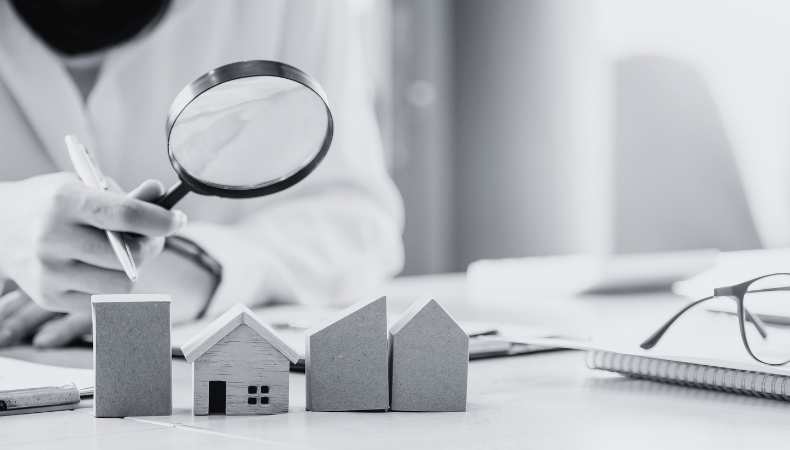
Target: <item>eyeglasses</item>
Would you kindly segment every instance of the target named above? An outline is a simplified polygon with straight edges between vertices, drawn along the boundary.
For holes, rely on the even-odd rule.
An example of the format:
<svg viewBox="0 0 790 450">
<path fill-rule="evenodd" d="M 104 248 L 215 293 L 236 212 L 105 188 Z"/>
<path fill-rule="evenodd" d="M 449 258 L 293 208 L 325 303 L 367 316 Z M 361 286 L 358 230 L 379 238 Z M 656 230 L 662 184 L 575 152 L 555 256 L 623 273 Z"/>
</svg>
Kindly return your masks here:
<svg viewBox="0 0 790 450">
<path fill-rule="evenodd" d="M 713 295 L 690 303 L 675 314 L 654 333 L 640 345 L 644 349 L 650 349 L 654 347 L 674 322 L 690 309 L 707 301 L 717 298 L 729 298 L 735 301 L 735 307 L 739 323 L 741 339 L 748 353 L 756 360 L 767 365 L 780 366 L 790 362 L 790 273 L 777 273 L 763 276 L 731 286 L 715 288 Z"/>
</svg>

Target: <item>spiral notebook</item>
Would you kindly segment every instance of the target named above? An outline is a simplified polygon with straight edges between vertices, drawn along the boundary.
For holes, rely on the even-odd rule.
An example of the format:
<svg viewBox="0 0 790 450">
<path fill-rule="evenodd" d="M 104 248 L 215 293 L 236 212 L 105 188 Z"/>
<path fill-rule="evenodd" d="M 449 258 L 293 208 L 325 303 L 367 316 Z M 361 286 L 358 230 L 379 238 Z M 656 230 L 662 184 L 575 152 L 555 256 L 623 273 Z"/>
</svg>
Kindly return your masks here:
<svg viewBox="0 0 790 450">
<path fill-rule="evenodd" d="M 684 358 L 655 357 L 596 349 L 591 349 L 586 352 L 586 363 L 589 368 L 619 373 L 626 376 L 686 386 L 781 400 L 790 401 L 790 369 L 779 367 L 764 366 L 737 361 L 711 360 Z"/>
</svg>

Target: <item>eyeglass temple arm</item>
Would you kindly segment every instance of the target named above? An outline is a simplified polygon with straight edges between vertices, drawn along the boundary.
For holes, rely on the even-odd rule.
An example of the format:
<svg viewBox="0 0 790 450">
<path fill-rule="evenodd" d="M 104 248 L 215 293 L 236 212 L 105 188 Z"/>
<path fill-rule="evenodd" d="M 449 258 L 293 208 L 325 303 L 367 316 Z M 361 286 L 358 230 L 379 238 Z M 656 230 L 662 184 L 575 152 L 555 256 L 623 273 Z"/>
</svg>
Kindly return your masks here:
<svg viewBox="0 0 790 450">
<path fill-rule="evenodd" d="M 790 291 L 790 286 L 785 287 L 765 288 L 763 289 L 749 290 L 745 293 L 760 293 L 764 292 L 785 291 Z"/>
<path fill-rule="evenodd" d="M 746 319 L 753 323 L 755 327 L 758 331 L 762 338 L 767 338 L 767 333 L 765 330 L 765 323 L 761 320 L 757 314 L 751 314 L 744 306 L 744 312 Z M 763 289 L 749 290 L 745 293 L 760 293 L 767 292 L 786 291 L 790 291 L 790 286 L 785 286 L 783 287 L 765 288 Z"/>
<path fill-rule="evenodd" d="M 756 329 L 763 339 L 767 338 L 766 326 L 762 319 L 757 315 L 751 313 L 743 304 L 744 315 L 746 320 L 753 324 Z M 748 290 L 742 295 L 753 293 L 759 293 L 783 291 L 790 291 L 790 286 L 782 286 L 778 287 Z M 714 296 L 717 296 L 716 292 L 714 290 Z M 732 288 L 723 288 L 728 290 Z"/>
<path fill-rule="evenodd" d="M 640 345 L 641 348 L 648 349 L 653 348 L 676 320 L 687 311 L 697 305 L 703 302 L 715 298 L 713 295 L 690 303 L 680 310 L 674 315 Z M 746 320 L 750 322 L 754 325 L 761 337 L 766 338 L 767 334 L 764 322 L 756 315 L 751 313 L 744 306 L 744 313 Z M 779 287 L 777 288 L 770 288 L 748 291 L 748 293 L 752 293 L 790 290 L 790 287 Z"/>
<path fill-rule="evenodd" d="M 744 307 L 744 311 L 745 319 L 753 324 L 763 339 L 767 338 L 767 333 L 765 330 L 765 323 L 760 319 L 758 315 L 750 313 L 749 310 Z"/>
<path fill-rule="evenodd" d="M 710 296 L 690 303 L 676 313 L 648 338 L 640 344 L 640 347 L 644 349 L 650 349 L 654 347 L 674 322 L 687 311 L 692 308 L 703 302 L 714 298 L 714 296 Z"/>
</svg>

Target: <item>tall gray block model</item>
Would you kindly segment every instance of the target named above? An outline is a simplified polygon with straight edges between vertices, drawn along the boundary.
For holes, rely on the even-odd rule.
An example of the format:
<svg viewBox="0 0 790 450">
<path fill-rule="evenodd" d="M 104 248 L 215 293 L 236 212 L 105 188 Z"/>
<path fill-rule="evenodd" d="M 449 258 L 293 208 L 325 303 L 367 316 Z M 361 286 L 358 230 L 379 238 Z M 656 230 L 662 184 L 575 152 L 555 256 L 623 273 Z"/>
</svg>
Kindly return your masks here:
<svg viewBox="0 0 790 450">
<path fill-rule="evenodd" d="M 92 299 L 93 317 L 93 344 L 95 377 L 94 412 L 96 417 L 113 417 L 170 415 L 172 411 L 170 298 L 162 295 L 94 295 Z"/>
<path fill-rule="evenodd" d="M 359 303 L 342 312 L 336 319 L 307 333 L 305 353 L 307 410 L 315 411 L 344 411 L 385 410 L 389 407 L 388 356 L 386 298 L 382 297 L 374 301 Z"/>
<path fill-rule="evenodd" d="M 448 313 L 434 300 L 415 303 L 390 329 L 391 363 L 391 410 L 396 411 L 466 411 L 467 380 L 469 353 L 469 340 L 467 335 Z"/>
</svg>

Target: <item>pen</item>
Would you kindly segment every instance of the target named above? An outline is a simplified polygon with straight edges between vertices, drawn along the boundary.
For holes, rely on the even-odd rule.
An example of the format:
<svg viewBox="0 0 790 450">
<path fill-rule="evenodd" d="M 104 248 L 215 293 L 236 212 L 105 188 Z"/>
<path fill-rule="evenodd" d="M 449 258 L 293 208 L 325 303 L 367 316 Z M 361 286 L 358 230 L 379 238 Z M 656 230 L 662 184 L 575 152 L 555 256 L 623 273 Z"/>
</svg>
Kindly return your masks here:
<svg viewBox="0 0 790 450">
<path fill-rule="evenodd" d="M 65 141 L 72 164 L 77 174 L 84 183 L 91 187 L 105 191 L 109 190 L 109 185 L 88 151 L 75 135 L 66 135 Z M 130 249 L 121 236 L 120 233 L 107 230 L 106 234 L 114 252 L 121 264 L 126 274 L 131 281 L 136 281 L 138 276 L 136 266 Z"/>
<path fill-rule="evenodd" d="M 71 385 L 32 388 L 4 391 L 0 391 L 0 416 L 14 414 L 21 414 L 27 412 L 41 412 L 51 410 L 66 409 L 64 408 L 73 409 L 80 401 L 80 392 L 76 385 L 72 384 Z"/>
</svg>

